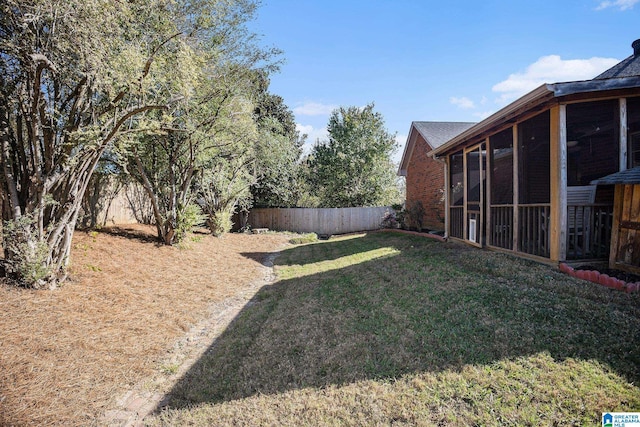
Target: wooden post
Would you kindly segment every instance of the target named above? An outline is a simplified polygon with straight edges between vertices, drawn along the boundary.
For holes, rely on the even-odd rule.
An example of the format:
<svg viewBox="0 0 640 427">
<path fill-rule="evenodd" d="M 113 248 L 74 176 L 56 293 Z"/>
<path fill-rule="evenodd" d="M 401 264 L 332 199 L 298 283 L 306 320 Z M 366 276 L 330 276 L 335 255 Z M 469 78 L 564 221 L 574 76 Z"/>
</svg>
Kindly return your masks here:
<svg viewBox="0 0 640 427">
<path fill-rule="evenodd" d="M 518 126 L 516 123 L 513 127 L 513 234 L 513 240 L 512 247 L 514 252 L 519 252 L 519 247 L 518 243 L 519 237 L 519 145 Z"/>
<path fill-rule="evenodd" d="M 491 213 L 491 177 L 492 165 L 490 160 L 491 158 L 491 151 L 490 140 L 488 136 L 485 141 L 486 160 L 485 163 L 485 174 L 486 178 L 485 183 L 486 188 L 485 195 L 485 201 L 483 204 L 483 208 L 485 211 L 485 225 L 486 244 L 491 245 L 492 228 Z"/>
<path fill-rule="evenodd" d="M 615 186 L 614 204 L 613 217 L 613 225 L 611 239 L 610 249 L 609 268 L 616 268 L 619 246 L 620 227 L 619 227 L 623 209 L 625 185 L 619 184 Z"/>
<path fill-rule="evenodd" d="M 622 171 L 628 169 L 628 157 L 627 152 L 628 144 L 628 134 L 627 111 L 627 107 L 626 98 L 620 98 L 619 101 L 620 132 L 620 147 L 619 170 Z"/>
<path fill-rule="evenodd" d="M 550 259 L 557 262 L 566 260 L 566 237 L 567 219 L 566 215 L 567 211 L 566 207 L 567 201 L 567 140 L 566 117 L 566 105 L 559 105 L 551 108 L 550 115 L 550 180 L 551 184 L 550 193 L 551 198 L 550 203 Z"/>
<path fill-rule="evenodd" d="M 463 163 L 463 187 L 462 185 L 463 193 L 463 232 L 462 239 L 468 241 L 468 219 L 467 202 L 468 182 L 467 163 L 467 159 L 466 148 L 462 149 Z"/>
<path fill-rule="evenodd" d="M 450 178 L 449 174 L 450 166 L 450 157 L 451 156 L 447 155 L 443 163 L 444 173 L 444 202 L 445 224 L 445 237 L 449 238 L 450 232 L 450 209 L 449 205 L 450 201 L 450 194 L 449 196 L 450 188 Z"/>
</svg>

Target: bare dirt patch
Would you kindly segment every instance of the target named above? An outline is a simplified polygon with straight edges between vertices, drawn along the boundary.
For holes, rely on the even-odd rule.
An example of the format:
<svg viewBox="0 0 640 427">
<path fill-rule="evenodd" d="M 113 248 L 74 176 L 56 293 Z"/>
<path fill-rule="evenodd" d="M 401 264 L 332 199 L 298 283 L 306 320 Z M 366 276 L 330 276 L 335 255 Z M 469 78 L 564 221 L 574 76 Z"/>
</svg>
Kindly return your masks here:
<svg viewBox="0 0 640 427">
<path fill-rule="evenodd" d="M 0 357 L 0 425 L 94 425 L 106 410 L 115 404 L 116 399 L 159 369 L 178 340 L 190 331 L 191 327 L 209 316 L 211 308 L 251 287 L 265 273 L 261 261 L 285 245 L 287 237 L 273 234 L 250 235 L 234 234 L 218 239 L 205 234 L 196 234 L 180 248 L 160 246 L 153 240 L 154 228 L 128 225 L 90 233 L 76 232 L 73 243 L 71 279 L 60 289 L 53 291 L 33 291 L 0 284 L 0 329 L 2 333 Z"/>
</svg>

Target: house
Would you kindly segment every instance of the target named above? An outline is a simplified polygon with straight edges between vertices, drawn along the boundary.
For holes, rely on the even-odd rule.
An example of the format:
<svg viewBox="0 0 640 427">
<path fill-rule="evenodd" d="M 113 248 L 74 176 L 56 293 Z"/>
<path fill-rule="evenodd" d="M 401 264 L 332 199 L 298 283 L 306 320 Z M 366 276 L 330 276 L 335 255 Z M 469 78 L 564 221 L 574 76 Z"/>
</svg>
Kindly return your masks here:
<svg viewBox="0 0 640 427">
<path fill-rule="evenodd" d="M 525 95 L 431 151 L 428 155 L 445 162 L 445 228 L 448 236 L 476 246 L 490 248 L 550 262 L 603 259 L 609 259 L 613 220 L 614 185 L 591 184 L 600 178 L 640 165 L 640 39 L 632 43 L 633 55 L 591 80 L 545 84 Z"/>
<path fill-rule="evenodd" d="M 423 227 L 432 230 L 444 230 L 444 221 L 445 217 L 443 196 L 444 186 L 444 167 L 443 162 L 435 160 L 427 154 L 462 132 L 472 126 L 475 123 L 457 122 L 439 122 L 413 121 L 411 125 L 397 175 L 406 177 L 406 208 L 411 209 L 417 202 L 421 203 L 424 213 L 422 221 Z"/>
</svg>

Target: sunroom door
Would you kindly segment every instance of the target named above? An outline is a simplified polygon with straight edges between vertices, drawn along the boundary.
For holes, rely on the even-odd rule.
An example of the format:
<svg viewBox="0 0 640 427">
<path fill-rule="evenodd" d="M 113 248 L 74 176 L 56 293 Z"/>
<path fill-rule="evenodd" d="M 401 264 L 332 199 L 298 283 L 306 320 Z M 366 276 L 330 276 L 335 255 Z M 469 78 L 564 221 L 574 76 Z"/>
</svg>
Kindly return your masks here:
<svg viewBox="0 0 640 427">
<path fill-rule="evenodd" d="M 465 170 L 466 174 L 465 199 L 465 215 L 466 219 L 465 230 L 465 240 L 470 243 L 481 247 L 484 243 L 484 225 L 483 221 L 484 213 L 484 188 L 485 166 L 485 153 L 484 144 L 480 144 L 469 149 L 465 150 Z"/>
</svg>

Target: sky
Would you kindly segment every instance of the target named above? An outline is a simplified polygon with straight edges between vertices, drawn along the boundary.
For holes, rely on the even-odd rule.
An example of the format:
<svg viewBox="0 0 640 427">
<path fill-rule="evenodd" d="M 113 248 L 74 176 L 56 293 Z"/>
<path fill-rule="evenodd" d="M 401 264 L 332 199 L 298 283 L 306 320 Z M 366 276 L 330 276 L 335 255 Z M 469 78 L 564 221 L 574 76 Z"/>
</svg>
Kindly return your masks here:
<svg viewBox="0 0 640 427">
<path fill-rule="evenodd" d="M 640 0 L 444 0 L 262 0 L 256 19 L 250 23 L 250 29 L 260 35 L 262 46 L 282 49 L 283 65 L 271 77 L 270 92 L 281 96 L 295 115 L 298 130 L 308 135 L 306 151 L 316 142 L 327 138 L 326 127 L 331 111 L 340 106 L 363 106 L 372 102 L 384 118 L 387 131 L 395 133 L 399 146 L 393 161 L 399 162 L 412 121 L 479 121 L 544 83 L 590 79 L 632 54 L 631 42 L 640 38 Z"/>
</svg>

